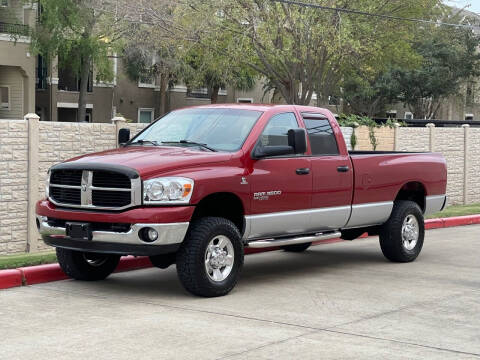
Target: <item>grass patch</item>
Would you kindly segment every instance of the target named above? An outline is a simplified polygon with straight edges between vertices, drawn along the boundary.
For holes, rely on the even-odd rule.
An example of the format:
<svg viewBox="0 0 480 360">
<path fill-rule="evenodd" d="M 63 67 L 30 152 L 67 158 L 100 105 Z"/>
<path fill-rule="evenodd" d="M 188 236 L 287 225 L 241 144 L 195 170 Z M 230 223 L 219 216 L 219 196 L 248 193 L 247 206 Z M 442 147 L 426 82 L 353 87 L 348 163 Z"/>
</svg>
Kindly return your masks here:
<svg viewBox="0 0 480 360">
<path fill-rule="evenodd" d="M 57 260 L 55 252 L 42 252 L 44 253 L 26 254 L 18 254 L 12 255 L 0 256 L 0 270 L 5 269 L 13 269 L 26 266 L 31 266 L 36 265 L 53 263 L 57 262 Z"/>
<path fill-rule="evenodd" d="M 460 216 L 469 215 L 480 214 L 480 202 L 475 204 L 463 205 L 456 205 L 450 206 L 446 208 L 441 212 L 435 213 L 428 216 L 427 215 L 427 219 L 438 218 L 442 218 Z"/>
</svg>

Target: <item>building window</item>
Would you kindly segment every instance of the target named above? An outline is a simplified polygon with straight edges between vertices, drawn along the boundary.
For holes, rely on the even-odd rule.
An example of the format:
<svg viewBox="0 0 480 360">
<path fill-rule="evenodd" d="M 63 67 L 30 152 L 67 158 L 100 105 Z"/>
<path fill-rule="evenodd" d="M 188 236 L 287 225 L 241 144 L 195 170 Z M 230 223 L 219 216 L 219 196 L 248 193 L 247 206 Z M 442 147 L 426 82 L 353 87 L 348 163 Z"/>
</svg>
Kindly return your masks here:
<svg viewBox="0 0 480 360">
<path fill-rule="evenodd" d="M 141 123 L 151 123 L 154 119 L 154 109 L 152 108 L 139 108 L 138 111 L 138 122 Z"/>
<path fill-rule="evenodd" d="M 58 71 L 59 79 L 58 86 L 58 90 L 76 92 L 80 91 L 81 81 L 80 76 L 75 73 L 72 68 L 68 65 L 68 61 L 59 58 L 59 64 Z M 89 73 L 87 85 L 87 92 L 93 92 L 93 64 Z"/>
<path fill-rule="evenodd" d="M 47 85 L 47 65 L 44 57 L 40 55 L 38 55 L 37 60 L 37 74 L 36 87 L 37 89 L 42 90 L 46 89 Z"/>
<path fill-rule="evenodd" d="M 474 114 L 466 114 L 465 116 L 465 120 L 468 121 L 473 121 L 474 119 Z"/>
<path fill-rule="evenodd" d="M 10 110 L 10 88 L 11 87 L 7 86 L 0 85 L 0 109 L 6 110 Z"/>
<path fill-rule="evenodd" d="M 155 76 L 154 74 L 155 58 L 156 57 L 152 56 L 151 61 L 151 68 L 147 70 L 144 74 L 140 75 L 139 79 L 138 80 L 138 87 L 150 88 L 154 88 L 155 86 Z"/>
<path fill-rule="evenodd" d="M 253 103 L 253 98 L 237 98 L 237 103 Z"/>
<path fill-rule="evenodd" d="M 9 0 L 0 0 L 0 7 L 8 7 L 9 5 Z"/>
</svg>

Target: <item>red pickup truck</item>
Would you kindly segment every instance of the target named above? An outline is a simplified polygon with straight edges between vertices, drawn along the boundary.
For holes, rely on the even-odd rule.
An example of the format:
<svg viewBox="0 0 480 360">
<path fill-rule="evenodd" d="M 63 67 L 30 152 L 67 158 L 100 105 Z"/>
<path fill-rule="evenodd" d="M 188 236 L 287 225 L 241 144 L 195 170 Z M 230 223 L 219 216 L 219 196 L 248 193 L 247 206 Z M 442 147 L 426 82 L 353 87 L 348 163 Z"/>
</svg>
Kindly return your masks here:
<svg viewBox="0 0 480 360">
<path fill-rule="evenodd" d="M 118 135 L 120 145 L 118 149 L 78 157 L 50 168 L 46 189 L 46 198 L 36 205 L 38 230 L 46 243 L 56 248 L 59 263 L 67 275 L 80 280 L 100 280 L 113 273 L 121 255 L 149 256 L 155 266 L 165 268 L 175 262 L 180 281 L 189 292 L 202 296 L 218 296 L 226 294 L 235 286 L 243 265 L 244 249 L 277 246 L 291 252 L 303 252 L 315 241 L 339 237 L 351 241 L 367 231 L 370 235 L 379 235 L 382 252 L 390 261 L 411 262 L 420 254 L 424 238 L 424 215 L 442 210 L 446 202 L 447 165 L 442 155 L 433 153 L 377 152 L 348 152 L 341 130 L 334 117 L 328 110 L 312 107 L 285 105 L 211 105 L 176 110 L 159 119 L 130 140 L 129 129 L 121 129 Z"/>
</svg>

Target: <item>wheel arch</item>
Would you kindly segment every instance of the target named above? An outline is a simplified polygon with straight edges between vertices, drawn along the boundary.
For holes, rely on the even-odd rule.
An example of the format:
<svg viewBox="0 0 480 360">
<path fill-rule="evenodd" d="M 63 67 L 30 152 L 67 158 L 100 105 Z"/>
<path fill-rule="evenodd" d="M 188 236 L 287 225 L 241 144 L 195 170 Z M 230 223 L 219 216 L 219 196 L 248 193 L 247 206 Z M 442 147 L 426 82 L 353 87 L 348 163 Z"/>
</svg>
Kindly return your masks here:
<svg viewBox="0 0 480 360">
<path fill-rule="evenodd" d="M 395 198 L 395 201 L 402 200 L 408 200 L 413 201 L 418 204 L 423 213 L 425 212 L 426 206 L 426 194 L 427 194 L 425 186 L 421 182 L 417 181 L 411 181 L 404 184 L 399 190 Z"/>
<path fill-rule="evenodd" d="M 210 216 L 226 218 L 234 223 L 237 227 L 240 233 L 243 234 L 245 229 L 245 222 L 244 218 L 245 210 L 242 200 L 236 194 L 229 192 L 219 192 L 215 193 L 212 193 L 206 196 L 199 201 L 192 216 L 192 221 L 203 217 Z"/>
</svg>

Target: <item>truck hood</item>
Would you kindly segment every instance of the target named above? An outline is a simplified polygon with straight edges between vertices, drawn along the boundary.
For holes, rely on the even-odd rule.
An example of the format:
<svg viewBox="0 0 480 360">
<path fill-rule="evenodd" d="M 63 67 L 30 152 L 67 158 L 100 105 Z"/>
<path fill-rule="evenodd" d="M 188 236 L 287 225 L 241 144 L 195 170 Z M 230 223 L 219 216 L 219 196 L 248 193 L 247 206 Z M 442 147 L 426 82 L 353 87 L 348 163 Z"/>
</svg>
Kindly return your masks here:
<svg viewBox="0 0 480 360">
<path fill-rule="evenodd" d="M 92 163 L 101 164 L 120 165 L 132 168 L 138 171 L 142 178 L 147 178 L 171 171 L 191 167 L 227 161 L 234 155 L 230 153 L 202 151 L 191 148 L 159 146 L 161 147 L 139 146 L 131 146 L 123 148 L 115 149 L 81 156 L 68 160 L 67 163 L 74 163 L 79 165 Z"/>
</svg>

